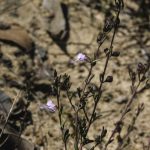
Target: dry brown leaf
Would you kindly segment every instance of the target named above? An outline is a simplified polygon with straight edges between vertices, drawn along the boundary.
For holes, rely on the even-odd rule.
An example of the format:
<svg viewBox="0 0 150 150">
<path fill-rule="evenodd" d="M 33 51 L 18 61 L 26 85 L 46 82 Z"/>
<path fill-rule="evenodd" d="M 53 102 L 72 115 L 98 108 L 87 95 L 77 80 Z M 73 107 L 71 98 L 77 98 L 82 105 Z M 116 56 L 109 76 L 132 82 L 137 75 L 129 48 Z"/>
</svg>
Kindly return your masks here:
<svg viewBox="0 0 150 150">
<path fill-rule="evenodd" d="M 15 44 L 20 47 L 28 51 L 32 50 L 33 46 L 33 42 L 31 38 L 29 36 L 26 30 L 22 29 L 24 28 L 16 24 L 14 24 L 10 26 L 11 27 L 6 29 L 0 28 L 0 40 L 13 43 L 14 44 Z"/>
</svg>

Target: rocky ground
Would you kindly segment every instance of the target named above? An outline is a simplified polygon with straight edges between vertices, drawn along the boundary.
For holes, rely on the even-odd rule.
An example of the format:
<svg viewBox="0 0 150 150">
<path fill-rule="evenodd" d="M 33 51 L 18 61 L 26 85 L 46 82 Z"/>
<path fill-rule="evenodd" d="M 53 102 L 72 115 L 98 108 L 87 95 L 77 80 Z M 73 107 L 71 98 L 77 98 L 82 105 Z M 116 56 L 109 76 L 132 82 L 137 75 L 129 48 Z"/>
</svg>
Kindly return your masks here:
<svg viewBox="0 0 150 150">
<path fill-rule="evenodd" d="M 42 0 L 30 0 L 7 1 L 0 1 L 1 5 L 0 12 L 0 53 L 1 58 L 0 85 L 0 89 L 14 99 L 18 90 L 27 83 L 29 84 L 34 82 L 32 93 L 32 97 L 29 109 L 32 112 L 33 124 L 28 126 L 23 133 L 23 137 L 40 146 L 41 150 L 61 150 L 63 146 L 61 139 L 57 112 L 50 115 L 39 109 L 40 104 L 45 103 L 47 98 L 51 98 L 56 104 L 56 98 L 50 95 L 48 87 L 53 79 L 52 74 L 54 69 L 58 70 L 58 74 L 62 74 L 66 73 L 71 76 L 72 88 L 81 86 L 87 74 L 87 70 L 86 66 L 77 64 L 74 66 L 68 65 L 78 52 L 83 52 L 90 56 L 91 56 L 98 46 L 96 42 L 97 36 L 103 27 L 105 18 L 111 9 L 110 5 L 106 2 L 101 2 L 100 6 L 96 4 L 88 2 L 89 1 L 62 0 L 65 13 L 65 20 L 61 13 L 61 7 L 55 7 L 60 18 L 56 19 L 56 23 L 51 22 L 53 19 L 55 12 L 54 7 L 49 10 L 44 6 L 42 4 Z M 128 65 L 135 67 L 140 62 L 147 62 L 148 58 L 150 44 L 149 23 L 148 21 L 149 15 L 146 8 L 142 10 L 139 2 L 135 3 L 135 1 L 130 0 L 129 2 L 125 1 L 125 7 L 120 16 L 121 23 L 114 42 L 114 49 L 121 52 L 119 57 L 111 60 L 106 74 L 113 74 L 114 79 L 113 83 L 109 84 L 104 87 L 105 91 L 101 102 L 98 107 L 98 111 L 102 113 L 103 117 L 93 125 L 90 131 L 89 137 L 94 137 L 99 130 L 104 126 L 108 129 L 108 134 L 110 134 L 115 122 L 120 115 L 120 112 L 131 95 L 130 90 L 130 84 L 131 84 L 128 73 Z M 124 149 L 131 150 L 142 150 L 144 145 L 148 144 L 150 137 L 150 94 L 149 90 L 145 90 L 138 94 L 134 103 L 132 112 L 125 118 L 125 128 L 129 125 L 136 109 L 139 103 L 144 103 L 145 108 L 138 118 L 133 131 L 130 136 L 132 142 Z M 99 79 L 98 73 L 102 71 L 105 58 L 102 53 L 94 71 L 96 75 L 93 80 L 93 83 L 97 83 Z M 62 100 L 67 110 L 69 109 L 65 96 L 62 96 Z M 118 144 L 114 142 L 109 148 L 111 150 L 115 150 Z M 108 38 L 101 49 L 106 48 L 110 42 Z M 60 35 L 56 32 L 63 30 Z M 69 146 L 74 144 L 70 141 Z M 64 22 L 68 25 L 64 27 Z M 88 106 L 90 110 L 92 104 Z M 145 15 L 141 15 L 144 11 Z M 70 146 L 70 150 L 74 148 Z M 88 145 L 85 149 L 89 149 Z M 63 26 L 57 26 L 58 24 Z"/>
</svg>

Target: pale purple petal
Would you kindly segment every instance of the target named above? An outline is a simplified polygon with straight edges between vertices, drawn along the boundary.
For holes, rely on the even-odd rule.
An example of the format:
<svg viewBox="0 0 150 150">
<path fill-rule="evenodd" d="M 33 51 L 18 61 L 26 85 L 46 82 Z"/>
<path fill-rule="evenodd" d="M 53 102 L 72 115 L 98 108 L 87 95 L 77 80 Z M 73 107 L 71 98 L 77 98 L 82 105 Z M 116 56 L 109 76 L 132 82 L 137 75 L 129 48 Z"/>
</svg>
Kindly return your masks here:
<svg viewBox="0 0 150 150">
<path fill-rule="evenodd" d="M 50 107 L 55 107 L 55 103 L 54 105 L 53 102 L 50 100 L 47 101 L 47 106 Z"/>
<path fill-rule="evenodd" d="M 44 104 L 40 106 L 40 108 L 46 110 L 50 112 L 55 112 L 56 110 L 56 106 L 50 99 L 49 101 L 48 99 L 47 104 Z"/>
<path fill-rule="evenodd" d="M 56 111 L 56 107 L 48 107 L 48 110 L 52 112 L 55 112 Z"/>
<path fill-rule="evenodd" d="M 85 54 L 81 53 L 79 53 L 76 57 L 76 61 L 85 61 L 87 58 Z"/>
</svg>

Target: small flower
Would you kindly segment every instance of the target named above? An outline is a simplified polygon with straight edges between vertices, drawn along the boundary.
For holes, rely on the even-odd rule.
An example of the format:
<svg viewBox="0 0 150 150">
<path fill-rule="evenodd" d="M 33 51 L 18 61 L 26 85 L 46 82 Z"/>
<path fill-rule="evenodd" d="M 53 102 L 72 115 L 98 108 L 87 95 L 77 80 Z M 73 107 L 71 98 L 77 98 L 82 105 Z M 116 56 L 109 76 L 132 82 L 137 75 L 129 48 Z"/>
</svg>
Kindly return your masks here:
<svg viewBox="0 0 150 150">
<path fill-rule="evenodd" d="M 80 53 L 76 56 L 75 61 L 83 61 L 87 60 L 87 56 L 85 54 L 81 53 Z"/>
<path fill-rule="evenodd" d="M 48 99 L 47 104 L 43 104 L 40 108 L 46 110 L 50 112 L 55 112 L 56 110 L 56 106 L 50 99 L 49 101 Z"/>
</svg>

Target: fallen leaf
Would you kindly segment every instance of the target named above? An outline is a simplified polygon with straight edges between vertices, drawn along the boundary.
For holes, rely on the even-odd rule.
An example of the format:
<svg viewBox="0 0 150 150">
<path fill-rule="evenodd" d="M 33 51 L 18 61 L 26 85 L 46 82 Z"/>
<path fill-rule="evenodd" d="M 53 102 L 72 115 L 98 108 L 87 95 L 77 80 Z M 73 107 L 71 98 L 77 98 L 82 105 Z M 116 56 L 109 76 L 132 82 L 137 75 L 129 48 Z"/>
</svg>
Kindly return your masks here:
<svg viewBox="0 0 150 150">
<path fill-rule="evenodd" d="M 20 47 L 21 48 L 26 50 L 29 51 L 33 49 L 33 42 L 26 30 L 22 27 L 16 24 L 10 25 L 9 27 L 5 28 L 4 29 L 4 23 L 0 23 L 3 24 L 3 27 L 1 28 L 0 29 L 0 40 L 1 40 L 5 42 L 9 42 L 14 44 Z M 7 25 L 8 27 L 8 24 Z M 1 24 L 0 26 L 1 27 Z"/>
</svg>

